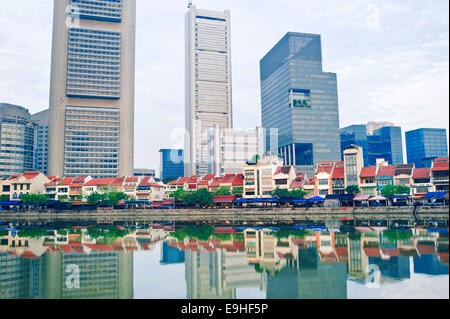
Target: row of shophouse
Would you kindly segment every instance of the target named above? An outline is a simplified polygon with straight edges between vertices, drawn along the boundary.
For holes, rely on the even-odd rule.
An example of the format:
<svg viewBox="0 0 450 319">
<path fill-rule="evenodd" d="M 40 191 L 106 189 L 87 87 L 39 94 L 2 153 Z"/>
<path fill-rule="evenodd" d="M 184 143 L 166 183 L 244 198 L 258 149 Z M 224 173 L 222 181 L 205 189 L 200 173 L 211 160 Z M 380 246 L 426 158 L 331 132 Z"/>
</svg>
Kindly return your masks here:
<svg viewBox="0 0 450 319">
<path fill-rule="evenodd" d="M 129 177 L 94 179 L 88 176 L 84 176 L 75 178 L 47 176 L 39 172 L 26 172 L 22 175 L 15 175 L 8 179 L 0 181 L 1 195 L 8 195 L 11 200 L 19 200 L 22 194 L 31 193 L 37 193 L 46 194 L 51 200 L 78 199 L 85 198 L 95 192 L 101 193 L 113 191 L 126 193 L 131 200 L 148 201 L 163 201 L 169 194 L 178 190 L 193 191 L 204 189 L 214 192 L 221 188 L 228 188 L 232 194 L 241 195 L 246 199 L 272 197 L 272 193 L 276 188 L 291 190 L 302 189 L 306 192 L 308 197 L 345 194 L 345 189 L 351 185 L 358 185 L 362 195 L 378 196 L 386 185 L 402 185 L 410 187 L 411 195 L 424 194 L 431 192 L 449 192 L 449 158 L 436 159 L 431 168 L 415 168 L 414 164 L 392 165 L 381 159 L 377 161 L 377 165 L 369 167 L 358 166 L 358 160 L 354 161 L 345 157 L 345 161 L 331 162 L 319 162 L 316 168 L 314 176 L 308 177 L 305 173 L 296 171 L 294 166 L 284 166 L 282 159 L 276 156 L 266 156 L 253 163 L 248 163 L 244 166 L 242 174 L 228 174 L 224 176 L 216 176 L 212 174 L 182 177 L 165 185 L 161 182 L 157 182 L 151 177 Z"/>
<path fill-rule="evenodd" d="M 164 200 L 166 193 L 166 185 L 155 182 L 153 178 L 148 176 L 111 178 L 95 179 L 89 176 L 82 176 L 74 178 L 70 177 L 61 178 L 53 176 L 46 176 L 40 172 L 26 172 L 22 175 L 15 175 L 8 179 L 0 181 L 0 195 L 7 195 L 11 201 L 20 200 L 21 194 L 46 194 L 50 200 L 67 200 L 71 199 L 80 201 L 93 193 L 120 192 L 126 193 L 131 200 L 151 201 L 160 201 Z"/>
<path fill-rule="evenodd" d="M 347 187 L 351 185 L 358 185 L 362 195 L 378 196 L 386 185 L 402 185 L 410 187 L 411 191 L 410 195 L 423 194 L 430 192 L 448 192 L 449 186 L 449 158 L 436 159 L 431 168 L 415 168 L 414 164 L 390 165 L 382 159 L 378 160 L 376 166 L 368 167 L 359 166 L 353 167 L 344 161 L 333 162 L 329 161 L 318 163 L 314 176 L 308 177 L 305 173 L 296 171 L 294 166 L 283 166 L 281 159 L 276 156 L 268 156 L 261 159 L 256 163 L 247 163 L 243 169 L 243 174 L 231 174 L 224 177 L 217 177 L 213 175 L 183 177 L 168 184 L 168 191 L 172 192 L 181 189 L 192 191 L 203 188 L 213 192 L 222 187 L 226 187 L 232 192 L 236 189 L 242 190 L 243 198 L 269 198 L 276 188 L 291 190 L 302 189 L 310 196 L 343 195 Z M 357 172 L 351 175 L 351 171 Z"/>
</svg>

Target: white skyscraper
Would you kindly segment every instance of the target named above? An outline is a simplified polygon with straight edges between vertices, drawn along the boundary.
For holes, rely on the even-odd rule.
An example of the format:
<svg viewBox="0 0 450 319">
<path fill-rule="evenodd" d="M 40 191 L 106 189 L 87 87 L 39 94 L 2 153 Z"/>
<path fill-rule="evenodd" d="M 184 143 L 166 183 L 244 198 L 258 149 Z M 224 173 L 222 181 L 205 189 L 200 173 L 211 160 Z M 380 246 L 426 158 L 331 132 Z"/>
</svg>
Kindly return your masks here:
<svg viewBox="0 0 450 319">
<path fill-rule="evenodd" d="M 74 177 L 84 175 L 99 177 L 129 176 L 133 174 L 134 162 L 134 107 L 136 0 L 54 0 L 52 65 L 51 70 L 49 139 L 48 171 L 50 175 Z"/>
<path fill-rule="evenodd" d="M 188 133 L 185 142 L 185 176 L 208 173 L 208 129 L 218 125 L 225 129 L 232 128 L 232 106 L 231 63 L 231 42 L 230 11 L 218 12 L 198 9 L 193 5 L 189 5 L 190 9 L 186 15 L 186 129 Z"/>
</svg>

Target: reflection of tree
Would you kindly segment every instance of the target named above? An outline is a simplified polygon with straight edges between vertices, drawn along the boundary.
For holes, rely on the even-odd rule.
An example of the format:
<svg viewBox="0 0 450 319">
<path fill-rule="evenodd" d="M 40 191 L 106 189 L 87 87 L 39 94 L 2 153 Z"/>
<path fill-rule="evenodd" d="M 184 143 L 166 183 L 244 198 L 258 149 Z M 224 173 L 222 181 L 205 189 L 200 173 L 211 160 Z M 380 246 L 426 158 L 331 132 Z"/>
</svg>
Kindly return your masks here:
<svg viewBox="0 0 450 319">
<path fill-rule="evenodd" d="M 274 233 L 276 238 L 280 239 L 283 238 L 287 238 L 292 237 L 302 239 L 307 235 L 311 234 L 310 233 L 308 230 L 298 229 L 295 229 L 291 230 L 280 230 Z"/>
<path fill-rule="evenodd" d="M 39 238 L 48 235 L 48 231 L 44 229 L 35 228 L 32 228 L 28 229 L 24 229 L 19 232 L 20 237 L 33 238 Z"/>
<path fill-rule="evenodd" d="M 195 238 L 202 241 L 207 241 L 214 233 L 214 229 L 210 226 L 203 225 L 199 226 L 186 226 L 181 229 L 174 232 L 170 235 L 180 241 L 184 241 L 185 238 Z"/>
<path fill-rule="evenodd" d="M 413 234 L 411 230 L 384 230 L 383 232 L 383 236 L 387 238 L 389 242 L 393 242 L 397 241 L 408 240 L 412 238 L 413 238 Z"/>
<path fill-rule="evenodd" d="M 357 240 L 361 239 L 362 234 L 360 233 L 362 232 L 351 232 L 349 233 L 348 234 L 348 238 L 351 240 Z"/>
<path fill-rule="evenodd" d="M 99 240 L 100 243 L 110 243 L 114 242 L 119 238 L 126 236 L 128 233 L 128 231 L 119 229 L 117 227 L 113 226 L 108 226 L 110 227 L 103 228 L 99 228 L 95 227 L 87 228 L 86 232 L 89 237 L 93 239 Z"/>
</svg>

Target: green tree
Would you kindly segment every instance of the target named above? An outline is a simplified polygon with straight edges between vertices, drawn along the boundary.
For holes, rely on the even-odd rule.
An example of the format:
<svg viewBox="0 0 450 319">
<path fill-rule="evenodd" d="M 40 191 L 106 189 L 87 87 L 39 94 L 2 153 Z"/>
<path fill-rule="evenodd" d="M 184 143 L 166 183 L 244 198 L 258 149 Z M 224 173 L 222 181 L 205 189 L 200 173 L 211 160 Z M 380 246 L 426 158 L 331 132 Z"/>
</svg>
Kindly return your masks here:
<svg viewBox="0 0 450 319">
<path fill-rule="evenodd" d="M 9 195 L 0 195 L 0 202 L 10 201 L 8 200 L 10 199 Z"/>
<path fill-rule="evenodd" d="M 174 192 L 170 194 L 170 197 L 175 199 L 181 202 L 185 202 L 185 199 L 188 194 L 184 189 L 179 189 Z"/>
<path fill-rule="evenodd" d="M 69 201 L 69 196 L 67 195 L 62 195 L 58 197 L 58 200 L 62 202 L 66 202 Z"/>
<path fill-rule="evenodd" d="M 220 187 L 215 193 L 214 191 L 214 196 L 226 196 L 231 195 L 230 189 L 226 187 Z"/>
<path fill-rule="evenodd" d="M 282 189 L 278 187 L 272 192 L 272 196 L 278 199 L 286 198 L 290 198 L 291 194 L 290 194 L 289 190 L 285 189 Z"/>
<path fill-rule="evenodd" d="M 386 197 L 395 196 L 396 188 L 394 185 L 385 185 L 381 191 L 382 196 Z"/>
<path fill-rule="evenodd" d="M 395 194 L 398 195 L 409 195 L 410 193 L 410 187 L 403 185 L 397 185 L 395 190 Z"/>
<path fill-rule="evenodd" d="M 232 195 L 234 195 L 239 198 L 242 198 L 243 194 L 243 187 L 234 187 L 232 193 Z"/>
<path fill-rule="evenodd" d="M 389 241 L 390 242 L 394 242 L 398 240 L 400 241 L 405 240 L 411 240 L 409 239 L 413 238 L 413 234 L 411 230 L 384 230 L 383 232 L 383 236 L 387 238 Z"/>
<path fill-rule="evenodd" d="M 42 205 L 47 203 L 48 199 L 47 195 L 43 194 L 22 194 L 20 197 L 20 199 L 24 205 Z"/>
<path fill-rule="evenodd" d="M 105 194 L 97 193 L 99 192 L 94 192 L 87 197 L 87 201 L 89 204 L 98 205 L 106 203 L 107 199 Z"/>
<path fill-rule="evenodd" d="M 298 199 L 302 199 L 308 194 L 302 188 L 298 188 L 291 191 L 291 198 Z"/>
<path fill-rule="evenodd" d="M 355 195 L 360 193 L 360 190 L 358 185 L 349 185 L 345 190 L 346 193 L 349 194 Z"/>
<path fill-rule="evenodd" d="M 199 189 L 194 193 L 195 203 L 201 207 L 203 208 L 204 207 L 210 206 L 213 202 L 214 201 L 213 194 L 206 189 Z"/>
</svg>

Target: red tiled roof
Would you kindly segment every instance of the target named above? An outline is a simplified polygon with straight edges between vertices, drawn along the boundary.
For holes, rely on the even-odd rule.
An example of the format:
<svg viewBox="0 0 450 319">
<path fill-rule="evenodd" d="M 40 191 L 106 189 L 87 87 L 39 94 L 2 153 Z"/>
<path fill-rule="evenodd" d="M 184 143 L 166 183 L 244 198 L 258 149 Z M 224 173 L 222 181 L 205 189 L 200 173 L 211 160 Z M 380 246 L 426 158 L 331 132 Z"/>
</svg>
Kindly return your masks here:
<svg viewBox="0 0 450 319">
<path fill-rule="evenodd" d="M 201 177 L 201 175 L 194 175 L 190 176 L 193 178 L 197 178 L 197 179 Z"/>
<path fill-rule="evenodd" d="M 205 175 L 203 179 L 204 181 L 208 181 L 214 179 L 215 175 L 216 174 L 209 174 Z"/>
<path fill-rule="evenodd" d="M 114 180 L 115 182 L 115 178 L 104 178 L 102 179 L 93 179 L 83 185 L 84 186 L 99 186 L 110 185 Z"/>
<path fill-rule="evenodd" d="M 316 174 L 324 172 L 325 173 L 331 174 L 333 170 L 333 162 L 328 162 L 328 161 L 326 162 L 320 162 L 317 167 L 316 172 Z"/>
<path fill-rule="evenodd" d="M 61 245 L 60 247 L 62 251 L 66 253 L 70 253 L 72 251 L 69 245 Z"/>
<path fill-rule="evenodd" d="M 229 227 L 217 227 L 213 229 L 216 234 L 232 234 L 237 233 L 237 230 L 233 228 Z"/>
<path fill-rule="evenodd" d="M 204 180 L 200 182 L 199 181 L 198 186 L 208 186 L 209 185 L 209 181 L 208 180 Z"/>
<path fill-rule="evenodd" d="M 217 203 L 230 203 L 237 200 L 236 196 L 232 195 L 228 195 L 224 196 L 214 196 L 214 202 Z"/>
<path fill-rule="evenodd" d="M 197 178 L 190 178 L 188 181 L 189 184 L 196 184 L 197 182 Z"/>
<path fill-rule="evenodd" d="M 415 168 L 413 172 L 413 179 L 419 179 L 430 178 L 430 174 L 431 170 L 430 168 Z"/>
<path fill-rule="evenodd" d="M 62 186 L 67 186 L 71 184 L 73 180 L 73 178 L 69 177 L 67 177 L 63 179 L 59 185 Z"/>
<path fill-rule="evenodd" d="M 210 187 L 220 187 L 220 185 L 222 178 L 218 179 L 217 178 L 215 179 L 211 182 Z"/>
<path fill-rule="evenodd" d="M 382 250 L 383 254 L 391 257 L 399 257 L 401 255 L 399 249 L 395 248 L 390 249 L 384 248 L 382 248 Z"/>
<path fill-rule="evenodd" d="M 224 178 L 223 178 L 221 182 L 219 183 L 222 184 L 232 184 L 234 180 L 234 176 L 228 176 Z"/>
<path fill-rule="evenodd" d="M 449 254 L 447 251 L 446 253 L 442 252 L 443 253 L 438 253 L 439 258 L 442 264 L 447 265 L 449 264 Z"/>
<path fill-rule="evenodd" d="M 126 177 L 126 182 L 138 182 L 139 178 L 137 177 L 128 177 L 127 179 Z"/>
<path fill-rule="evenodd" d="M 442 171 L 449 170 L 449 162 L 434 162 L 434 164 L 432 169 L 433 173 L 435 171 Z"/>
<path fill-rule="evenodd" d="M 33 252 L 29 251 L 26 251 L 22 253 L 21 258 L 26 259 L 38 259 L 38 255 L 37 257 Z"/>
<path fill-rule="evenodd" d="M 360 177 L 375 177 L 376 175 L 376 171 L 377 167 L 375 166 L 371 166 L 373 167 L 363 167 L 361 170 Z"/>
<path fill-rule="evenodd" d="M 348 261 L 348 251 L 347 247 L 335 247 L 336 254 L 337 254 L 341 263 L 347 263 Z"/>
<path fill-rule="evenodd" d="M 422 255 L 435 255 L 436 253 L 435 246 L 427 245 L 418 245 L 418 247 L 417 248 L 421 256 Z"/>
<path fill-rule="evenodd" d="M 302 188 L 304 186 L 305 182 L 305 180 L 301 179 L 303 180 L 297 180 L 297 179 L 293 181 L 292 182 L 290 186 L 291 189 L 300 188 Z"/>
<path fill-rule="evenodd" d="M 59 183 L 58 182 L 57 180 L 54 180 L 48 183 L 44 184 L 44 186 L 55 186 Z"/>
<path fill-rule="evenodd" d="M 378 177 L 385 176 L 394 176 L 395 171 L 396 167 L 394 166 L 381 166 L 378 173 Z"/>
<path fill-rule="evenodd" d="M 84 183 L 85 179 L 86 181 L 87 176 L 78 176 L 80 177 L 76 177 L 73 181 L 73 183 Z"/>
<path fill-rule="evenodd" d="M 189 179 L 188 177 L 182 177 L 178 180 L 178 184 L 182 184 L 186 183 Z"/>
<path fill-rule="evenodd" d="M 279 166 L 276 171 L 274 175 L 285 174 L 285 175 L 289 174 L 293 166 Z"/>
<path fill-rule="evenodd" d="M 243 186 L 244 182 L 243 177 L 238 176 L 236 177 L 235 177 L 233 181 L 232 186 Z"/>
<path fill-rule="evenodd" d="M 343 179 L 345 176 L 345 171 L 343 165 L 342 167 L 338 167 L 336 166 L 333 171 L 332 175 L 332 179 Z"/>
<path fill-rule="evenodd" d="M 126 178 L 115 178 L 111 183 L 111 185 L 120 186 L 122 185 L 125 179 Z"/>
<path fill-rule="evenodd" d="M 368 257 L 381 257 L 380 251 L 379 248 L 364 248 L 365 255 Z"/>
</svg>

